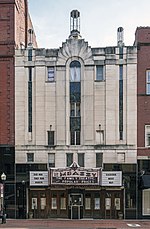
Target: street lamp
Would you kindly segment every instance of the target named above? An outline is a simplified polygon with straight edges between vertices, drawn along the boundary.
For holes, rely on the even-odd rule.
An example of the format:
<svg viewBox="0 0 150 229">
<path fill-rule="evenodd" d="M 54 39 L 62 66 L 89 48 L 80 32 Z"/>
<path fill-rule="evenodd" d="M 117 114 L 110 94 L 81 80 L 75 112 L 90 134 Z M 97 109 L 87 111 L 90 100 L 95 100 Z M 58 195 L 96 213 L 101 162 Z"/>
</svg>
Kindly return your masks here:
<svg viewBox="0 0 150 229">
<path fill-rule="evenodd" d="M 3 210 L 2 221 L 2 223 L 6 223 L 6 219 L 5 208 L 5 186 L 6 176 L 4 172 L 3 172 L 1 176 L 1 178 L 3 185 L 3 202 L 2 206 Z"/>
</svg>

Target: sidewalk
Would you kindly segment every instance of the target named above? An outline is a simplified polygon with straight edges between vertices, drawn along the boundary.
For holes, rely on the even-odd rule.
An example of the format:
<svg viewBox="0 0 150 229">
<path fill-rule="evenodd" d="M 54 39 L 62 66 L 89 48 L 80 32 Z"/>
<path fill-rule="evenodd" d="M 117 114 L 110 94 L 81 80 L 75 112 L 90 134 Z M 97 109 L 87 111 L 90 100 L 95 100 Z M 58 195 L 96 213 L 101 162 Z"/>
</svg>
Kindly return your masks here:
<svg viewBox="0 0 150 229">
<path fill-rule="evenodd" d="M 61 229 L 59 228 L 66 229 L 128 229 L 133 228 L 146 229 L 150 229 L 150 220 L 101 220 L 97 220 L 93 219 L 89 220 L 84 219 L 80 220 L 57 219 L 51 220 L 53 219 L 29 219 L 31 220 L 25 219 L 7 219 L 7 220 L 6 224 L 0 224 L 0 228 L 4 228 L 27 229 L 31 228 L 34 229 L 43 229 L 47 228 L 54 229 Z"/>
</svg>

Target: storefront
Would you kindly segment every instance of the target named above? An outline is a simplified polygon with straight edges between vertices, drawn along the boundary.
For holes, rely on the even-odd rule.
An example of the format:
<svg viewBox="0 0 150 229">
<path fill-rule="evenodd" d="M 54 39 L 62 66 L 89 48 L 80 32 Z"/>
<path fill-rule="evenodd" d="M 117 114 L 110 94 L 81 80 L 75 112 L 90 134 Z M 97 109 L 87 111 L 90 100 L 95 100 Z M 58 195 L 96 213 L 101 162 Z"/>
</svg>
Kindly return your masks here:
<svg viewBox="0 0 150 229">
<path fill-rule="evenodd" d="M 76 219 L 87 218 L 110 219 L 116 219 L 123 216 L 123 204 L 124 196 L 123 198 L 124 191 L 122 185 L 122 173 L 119 171 L 108 172 L 97 169 L 92 169 L 80 168 L 75 162 L 70 168 L 58 169 L 52 169 L 48 172 L 30 172 L 30 187 L 28 191 L 28 213 L 30 218 L 65 218 Z"/>
</svg>

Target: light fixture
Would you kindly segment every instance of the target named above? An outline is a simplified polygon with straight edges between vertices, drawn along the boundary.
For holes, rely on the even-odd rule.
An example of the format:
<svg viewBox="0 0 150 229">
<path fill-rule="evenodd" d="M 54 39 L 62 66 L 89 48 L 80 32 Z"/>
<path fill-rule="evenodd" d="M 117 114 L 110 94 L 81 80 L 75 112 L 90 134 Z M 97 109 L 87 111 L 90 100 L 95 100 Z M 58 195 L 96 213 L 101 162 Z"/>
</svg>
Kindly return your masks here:
<svg viewBox="0 0 150 229">
<path fill-rule="evenodd" d="M 4 172 L 3 172 L 1 176 L 1 180 L 4 181 L 6 180 L 6 176 Z"/>
</svg>

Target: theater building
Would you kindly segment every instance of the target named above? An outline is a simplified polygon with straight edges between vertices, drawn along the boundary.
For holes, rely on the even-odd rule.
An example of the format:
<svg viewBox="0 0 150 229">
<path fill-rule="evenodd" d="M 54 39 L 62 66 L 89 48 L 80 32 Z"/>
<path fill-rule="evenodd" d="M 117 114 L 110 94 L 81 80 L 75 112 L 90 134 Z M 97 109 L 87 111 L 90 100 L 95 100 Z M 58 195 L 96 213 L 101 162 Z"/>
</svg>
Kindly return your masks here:
<svg viewBox="0 0 150 229">
<path fill-rule="evenodd" d="M 16 162 L 16 180 L 22 183 L 22 187 L 18 186 L 16 192 L 22 188 L 25 199 L 23 205 L 26 210 L 25 216 L 32 218 L 69 218 L 73 219 L 88 218 L 110 219 L 117 218 L 136 218 L 136 191 L 137 183 L 136 176 L 137 148 L 137 99 L 136 95 L 137 85 L 136 77 L 137 71 L 137 51 L 135 46 L 125 46 L 123 42 L 123 27 L 118 28 L 117 35 L 117 46 L 92 48 L 80 35 L 80 13 L 76 10 L 72 10 L 70 17 L 70 35 L 60 48 L 52 49 L 36 49 L 31 46 L 26 49 L 16 49 L 15 76 L 15 114 Z"/>
</svg>

